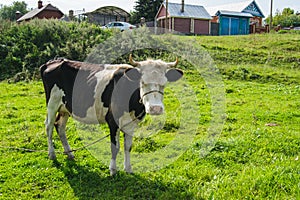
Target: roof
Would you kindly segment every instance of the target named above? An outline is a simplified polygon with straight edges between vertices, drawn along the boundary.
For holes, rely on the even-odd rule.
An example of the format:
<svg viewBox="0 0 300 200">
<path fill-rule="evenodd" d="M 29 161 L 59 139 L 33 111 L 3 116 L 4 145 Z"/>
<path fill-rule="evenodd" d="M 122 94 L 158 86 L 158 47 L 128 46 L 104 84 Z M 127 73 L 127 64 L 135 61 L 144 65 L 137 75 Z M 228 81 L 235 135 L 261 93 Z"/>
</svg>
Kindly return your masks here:
<svg viewBox="0 0 300 200">
<path fill-rule="evenodd" d="M 218 11 L 221 10 L 239 12 L 250 13 L 254 16 L 262 17 L 263 18 L 265 17 L 263 13 L 260 8 L 259 4 L 254 0 L 247 0 L 245 1 L 236 3 L 221 5 L 212 7 L 208 7 L 206 8 L 209 13 L 211 16 L 215 16 Z"/>
<path fill-rule="evenodd" d="M 19 22 L 30 19 L 34 18 L 34 17 L 44 10 L 48 10 L 57 11 L 61 12 L 62 16 L 63 14 L 59 9 L 54 6 L 50 5 L 52 4 L 47 4 L 47 5 L 40 8 L 41 9 L 37 8 L 36 8 L 27 13 L 18 19 L 17 22 Z"/>
<path fill-rule="evenodd" d="M 252 18 L 253 16 L 253 15 L 249 13 L 239 12 L 231 11 L 219 10 L 216 14 L 216 16 L 224 15 L 229 16 L 244 17 L 248 18 Z"/>
<path fill-rule="evenodd" d="M 201 19 L 213 19 L 203 6 L 197 5 L 184 4 L 184 12 L 181 12 L 182 5 L 179 3 L 168 3 L 168 12 L 170 17 L 190 18 Z M 163 4 L 165 8 L 166 7 L 166 3 L 164 2 Z"/>
<path fill-rule="evenodd" d="M 131 15 L 126 11 L 118 7 L 112 6 L 104 6 L 106 7 L 102 7 L 95 10 L 91 12 L 84 13 L 85 15 L 92 14 L 108 15 L 117 16 L 122 16 L 126 17 Z"/>
</svg>

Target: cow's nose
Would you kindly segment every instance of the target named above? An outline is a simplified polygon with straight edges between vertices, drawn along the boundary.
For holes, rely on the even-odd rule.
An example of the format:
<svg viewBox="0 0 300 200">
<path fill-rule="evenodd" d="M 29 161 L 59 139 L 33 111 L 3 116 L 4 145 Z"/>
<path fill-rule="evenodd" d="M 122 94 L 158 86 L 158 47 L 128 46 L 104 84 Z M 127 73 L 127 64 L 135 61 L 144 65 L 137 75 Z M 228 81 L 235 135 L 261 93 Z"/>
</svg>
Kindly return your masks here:
<svg viewBox="0 0 300 200">
<path fill-rule="evenodd" d="M 163 113 L 163 107 L 162 106 L 154 105 L 152 106 L 150 106 L 150 110 L 149 114 L 152 115 L 159 115 Z"/>
</svg>

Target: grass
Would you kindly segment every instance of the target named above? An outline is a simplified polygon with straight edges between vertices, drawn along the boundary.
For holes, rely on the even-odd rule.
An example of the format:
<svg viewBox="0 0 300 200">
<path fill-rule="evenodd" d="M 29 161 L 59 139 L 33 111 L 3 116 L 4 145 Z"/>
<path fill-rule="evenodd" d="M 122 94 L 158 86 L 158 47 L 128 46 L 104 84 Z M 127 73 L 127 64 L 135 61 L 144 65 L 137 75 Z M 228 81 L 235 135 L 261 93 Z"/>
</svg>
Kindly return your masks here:
<svg viewBox="0 0 300 200">
<path fill-rule="evenodd" d="M 299 46 L 300 36 L 290 34 L 280 35 L 273 34 L 269 35 L 255 35 L 232 37 L 179 37 L 180 41 L 191 40 L 205 48 L 210 53 L 223 76 L 226 94 L 226 120 L 222 132 L 208 155 L 201 157 L 201 151 L 207 140 L 207 131 L 210 126 L 211 110 L 208 88 L 193 70 L 185 69 L 186 79 L 197 95 L 200 115 L 199 124 L 194 139 L 185 152 L 174 162 L 160 170 L 149 172 L 140 172 L 130 175 L 121 171 L 114 177 L 110 177 L 107 163 L 100 161 L 87 149 L 76 152 L 76 161 L 70 161 L 60 153 L 56 162 L 48 160 L 46 152 L 29 152 L 0 148 L 0 199 L 33 199 L 37 198 L 52 199 L 299 199 L 300 193 L 300 126 L 300 85 Z M 16 84 L 0 83 L 0 128 L 1 146 L 10 146 L 43 150 L 47 150 L 47 142 L 43 124 L 46 110 L 42 85 L 40 81 L 22 82 Z M 177 115 L 179 104 L 170 87 L 166 91 L 165 105 L 168 111 L 161 131 L 148 137 L 137 137 L 134 142 L 133 153 L 154 153 L 168 144 L 171 138 L 176 136 L 180 124 Z M 70 120 L 67 131 L 71 148 L 81 147 L 85 144 L 76 121 Z M 57 135 L 54 133 L 55 149 L 62 151 L 62 146 Z M 98 138 L 106 134 L 107 126 L 100 126 L 98 135 L 93 136 Z M 147 118 L 143 127 L 151 125 L 153 118 Z M 109 143 L 108 139 L 96 145 Z"/>
</svg>

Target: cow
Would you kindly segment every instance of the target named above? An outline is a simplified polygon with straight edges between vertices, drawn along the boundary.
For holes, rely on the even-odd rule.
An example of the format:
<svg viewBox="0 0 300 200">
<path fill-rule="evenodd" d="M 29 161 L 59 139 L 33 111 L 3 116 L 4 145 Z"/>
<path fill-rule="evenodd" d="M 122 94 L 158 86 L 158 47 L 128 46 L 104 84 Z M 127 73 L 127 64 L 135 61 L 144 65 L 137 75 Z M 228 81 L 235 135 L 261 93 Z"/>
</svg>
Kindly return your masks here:
<svg viewBox="0 0 300 200">
<path fill-rule="evenodd" d="M 179 69 L 174 68 L 178 63 L 178 58 L 173 62 L 165 62 L 161 60 L 156 60 L 134 61 L 131 54 L 129 57 L 129 64 L 94 64 L 70 60 L 61 58 L 49 61 L 40 67 L 40 72 L 44 87 L 46 98 L 47 114 L 45 124 L 48 143 L 48 155 L 53 161 L 56 157 L 52 139 L 53 129 L 55 128 L 63 145 L 65 154 L 67 154 L 69 159 L 74 159 L 74 155 L 70 147 L 67 139 L 65 130 L 67 121 L 70 116 L 76 120 L 83 123 L 90 124 L 107 123 L 110 130 L 111 154 L 112 154 L 109 168 L 111 176 L 117 173 L 116 158 L 120 148 L 119 139 L 119 134 L 121 130 L 124 134 L 124 170 L 129 173 L 132 173 L 132 168 L 130 162 L 130 154 L 132 143 L 133 133 L 139 122 L 144 118 L 146 114 L 155 115 L 161 115 L 164 111 L 163 99 L 164 93 L 164 88 L 167 82 L 173 82 L 178 80 L 183 76 L 183 72 Z"/>
</svg>

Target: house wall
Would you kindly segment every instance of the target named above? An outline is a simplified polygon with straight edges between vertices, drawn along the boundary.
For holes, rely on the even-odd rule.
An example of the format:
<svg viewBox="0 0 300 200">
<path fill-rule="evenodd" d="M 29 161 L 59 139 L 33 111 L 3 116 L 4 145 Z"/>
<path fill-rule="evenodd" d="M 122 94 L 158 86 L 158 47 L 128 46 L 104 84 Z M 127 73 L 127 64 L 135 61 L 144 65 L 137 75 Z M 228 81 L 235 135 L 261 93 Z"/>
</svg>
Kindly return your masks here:
<svg viewBox="0 0 300 200">
<path fill-rule="evenodd" d="M 191 18 L 190 20 L 190 18 L 174 18 L 174 31 L 180 32 L 183 33 L 190 33 Z"/>
<path fill-rule="evenodd" d="M 57 11 L 49 10 L 43 10 L 43 11 L 39 13 L 36 17 L 41 19 L 45 18 L 48 19 L 52 18 L 59 19 L 63 16 L 61 12 Z"/>
<path fill-rule="evenodd" d="M 157 25 L 162 28 L 168 28 L 174 31 L 180 32 L 181 33 L 190 34 L 190 33 L 194 34 L 209 35 L 210 33 L 210 21 L 208 20 L 193 19 L 189 18 L 184 18 L 172 17 L 168 18 L 168 27 L 166 27 L 166 23 L 165 19 L 166 15 L 166 9 L 163 5 L 156 16 L 158 20 Z"/>
<path fill-rule="evenodd" d="M 164 17 L 166 16 L 166 8 L 163 6 L 160 10 L 157 16 L 157 18 Z"/>
<path fill-rule="evenodd" d="M 197 34 L 205 35 L 209 35 L 210 31 L 210 25 L 208 20 L 204 20 L 196 19 L 194 21 L 194 33 Z"/>
</svg>

